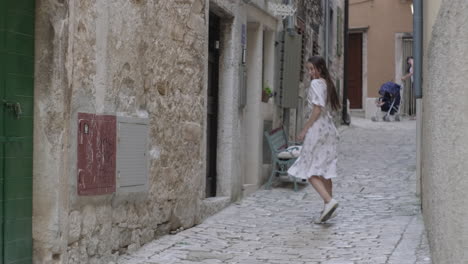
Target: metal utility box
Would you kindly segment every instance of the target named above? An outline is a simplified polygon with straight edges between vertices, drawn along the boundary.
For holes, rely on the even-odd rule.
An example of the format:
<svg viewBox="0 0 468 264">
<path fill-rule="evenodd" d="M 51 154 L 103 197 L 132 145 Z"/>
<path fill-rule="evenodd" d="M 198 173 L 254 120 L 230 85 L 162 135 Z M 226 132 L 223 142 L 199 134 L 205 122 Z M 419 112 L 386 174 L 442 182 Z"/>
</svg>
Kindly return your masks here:
<svg viewBox="0 0 468 264">
<path fill-rule="evenodd" d="M 109 194 L 115 192 L 116 180 L 116 117 L 109 115 L 99 115 L 84 113 L 78 113 L 78 133 L 77 152 L 78 156 L 77 167 L 77 187 L 78 195 L 96 195 Z"/>
<path fill-rule="evenodd" d="M 119 117 L 117 119 L 117 134 L 118 138 L 117 151 L 117 185 L 119 191 L 130 192 L 139 192 L 147 190 L 148 182 L 148 119 L 141 118 Z"/>
</svg>

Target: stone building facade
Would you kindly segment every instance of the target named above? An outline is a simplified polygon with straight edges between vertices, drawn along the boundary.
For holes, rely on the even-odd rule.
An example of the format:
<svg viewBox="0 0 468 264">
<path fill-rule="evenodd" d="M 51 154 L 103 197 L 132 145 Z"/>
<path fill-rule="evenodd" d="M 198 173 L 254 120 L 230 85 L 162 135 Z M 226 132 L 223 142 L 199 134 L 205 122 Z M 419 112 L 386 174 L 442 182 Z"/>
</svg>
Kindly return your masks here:
<svg viewBox="0 0 468 264">
<path fill-rule="evenodd" d="M 468 179 L 466 175 L 468 168 L 467 158 L 468 154 L 466 147 L 468 143 L 468 121 L 466 100 L 468 93 L 466 86 L 468 65 L 465 58 L 468 54 L 468 33 L 466 29 L 466 14 L 468 10 L 468 2 L 460 0 L 435 0 L 423 2 L 423 45 L 422 94 L 421 115 L 418 111 L 418 121 L 420 145 L 420 159 L 421 192 L 422 208 L 432 256 L 433 263 L 468 263 L 468 256 L 467 252 L 468 244 L 468 206 L 466 202 L 467 197 Z"/>
<path fill-rule="evenodd" d="M 31 150 L 31 171 L 23 170 L 33 179 L 27 196 L 32 209 L 29 220 L 32 224 L 27 244 L 33 247 L 32 263 L 112 263 L 122 254 L 133 251 L 159 236 L 198 224 L 205 218 L 262 186 L 271 166 L 264 160 L 263 131 L 270 129 L 264 124 L 281 124 L 281 109 L 272 102 L 261 102 L 264 82 L 274 87 L 276 33 L 283 30 L 283 21 L 271 13 L 266 0 L 188 0 L 166 1 L 134 0 L 127 1 L 91 0 L 87 1 L 38 0 L 29 2 L 27 19 L 12 26 L 27 24 L 31 27 L 29 48 L 34 49 L 34 56 L 26 68 L 34 69 L 34 81 L 30 80 L 30 89 L 35 92 L 30 107 L 23 110 L 30 114 Z M 318 53 L 323 52 L 324 31 L 317 26 L 317 16 L 324 3 L 305 1 L 311 11 L 305 14 L 302 20 L 307 22 L 305 34 L 309 34 L 305 48 L 316 39 Z M 9 1 L 8 8 L 18 14 L 23 2 Z M 8 103 L 12 114 L 20 117 L 19 103 Z M 340 62 L 330 62 L 338 77 Z M 2 63 L 0 78 L 3 84 L 5 68 Z M 10 56 L 0 45 L 0 56 Z M 0 155 L 3 164 L 11 165 Z M 6 34 L 0 23 L 0 34 Z"/>
<path fill-rule="evenodd" d="M 364 1 L 356 0 L 349 0 L 349 59 L 348 63 L 349 73 L 349 86 L 348 91 L 351 110 L 363 114 L 370 120 L 376 113 L 375 101 L 379 96 L 378 91 L 383 83 L 390 81 L 405 85 L 400 78 L 405 75 L 407 70 L 406 57 L 411 55 L 412 35 L 413 26 L 411 8 L 412 0 L 389 1 L 383 0 Z M 403 91 L 404 102 L 401 109 L 404 114 L 414 114 L 414 96 L 411 92 L 409 81 Z"/>
<path fill-rule="evenodd" d="M 302 32 L 303 36 L 303 46 L 302 57 L 304 65 L 309 57 L 316 55 L 323 56 L 327 61 L 329 70 L 336 87 L 341 103 L 343 94 L 344 36 L 344 1 L 338 0 L 300 0 L 296 2 L 298 11 L 297 17 L 297 22 L 298 30 Z M 294 136 L 300 132 L 308 116 L 306 94 L 310 84 L 310 77 L 304 66 L 301 74 L 301 81 L 299 89 L 299 97 L 298 108 L 290 110 L 290 138 L 294 140 Z M 337 124 L 341 123 L 341 118 L 340 113 L 336 113 L 336 120 Z"/>
<path fill-rule="evenodd" d="M 201 201 L 204 197 L 204 159 L 206 96 L 206 58 L 208 4 L 203 0 L 175 1 L 149 1 L 143 0 L 121 1 L 55 1 L 41 0 L 36 2 L 35 97 L 33 215 L 34 263 L 108 263 L 124 252 L 131 251 L 161 235 L 181 227 L 189 227 L 200 221 Z M 148 166 L 146 189 L 138 193 L 121 190 L 117 177 L 117 190 L 109 194 L 81 196 L 77 194 L 78 171 L 77 166 L 78 113 L 104 114 L 147 122 L 147 144 Z"/>
</svg>

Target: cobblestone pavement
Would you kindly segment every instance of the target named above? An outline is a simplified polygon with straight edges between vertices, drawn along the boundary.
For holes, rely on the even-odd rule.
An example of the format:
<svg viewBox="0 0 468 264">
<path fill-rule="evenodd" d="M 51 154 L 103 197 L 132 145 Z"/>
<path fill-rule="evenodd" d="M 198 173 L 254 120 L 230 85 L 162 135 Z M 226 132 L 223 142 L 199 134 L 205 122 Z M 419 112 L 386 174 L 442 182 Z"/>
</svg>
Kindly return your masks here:
<svg viewBox="0 0 468 264">
<path fill-rule="evenodd" d="M 341 131 L 339 163 L 339 177 L 335 181 L 335 197 L 340 203 L 336 216 L 326 224 L 317 225 L 312 223 L 312 218 L 318 215 L 323 205 L 319 197 L 309 184 L 302 186 L 298 192 L 294 192 L 290 183 L 279 183 L 271 190 L 261 190 L 209 218 L 202 224 L 174 235 L 165 236 L 145 246 L 133 255 L 121 257 L 119 263 L 123 264 L 150 263 L 155 264 L 184 263 L 230 263 L 253 264 L 259 263 L 282 264 L 304 264 L 308 263 L 335 264 L 361 263 L 370 264 L 388 263 L 401 264 L 427 264 L 431 262 L 418 200 L 415 195 L 415 121 L 405 121 L 398 123 L 374 123 L 354 117 L 352 126 Z"/>
</svg>

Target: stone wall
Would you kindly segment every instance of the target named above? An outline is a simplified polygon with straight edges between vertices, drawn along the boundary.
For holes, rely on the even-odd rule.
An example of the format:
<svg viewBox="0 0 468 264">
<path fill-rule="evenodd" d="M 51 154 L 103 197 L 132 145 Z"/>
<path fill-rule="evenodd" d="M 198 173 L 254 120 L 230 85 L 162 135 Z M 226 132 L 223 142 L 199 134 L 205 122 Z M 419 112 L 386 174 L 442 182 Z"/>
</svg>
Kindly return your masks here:
<svg viewBox="0 0 468 264">
<path fill-rule="evenodd" d="M 423 96 L 422 133 L 422 192 L 423 212 L 430 245 L 433 263 L 468 263 L 468 231 L 467 227 L 468 217 L 468 205 L 466 201 L 468 185 L 466 174 L 468 170 L 468 152 L 466 148 L 468 144 L 468 105 L 466 101 L 468 94 L 466 87 L 468 80 L 468 67 L 466 60 L 468 53 L 468 32 L 466 28 L 466 14 L 468 10 L 468 3 L 463 0 L 443 0 L 436 20 L 434 24 L 431 36 L 427 36 L 430 40 L 425 61 Z M 436 3 L 431 3 L 431 8 L 436 8 Z"/>
<path fill-rule="evenodd" d="M 297 3 L 299 18 L 305 23 L 304 42 L 304 66 L 309 57 L 316 55 L 324 56 L 325 49 L 324 45 L 325 33 L 324 18 L 325 14 L 322 8 L 322 0 L 299 0 Z M 337 56 L 336 43 L 337 38 L 336 11 L 340 7 L 344 16 L 344 1 L 330 1 L 334 11 L 334 22 L 332 26 L 334 34 L 330 38 L 333 53 L 329 54 L 330 60 L 329 70 L 333 80 L 338 87 L 336 80 L 340 80 L 339 89 L 338 91 L 340 96 L 342 95 L 343 83 L 343 56 Z M 303 76 L 299 91 L 299 97 L 302 98 L 302 105 L 296 110 L 291 112 L 292 125 L 290 127 L 290 136 L 298 134 L 309 116 L 310 112 L 307 105 L 306 92 L 310 85 L 310 77 L 306 69 L 304 69 Z M 340 113 L 337 113 L 337 125 L 340 119 Z M 303 118 L 296 119 L 296 114 Z"/>
<path fill-rule="evenodd" d="M 78 1 L 37 0 L 36 46 L 34 190 L 34 217 L 33 230 L 35 263 L 110 263 L 119 254 L 132 251 L 161 234 L 184 227 L 195 225 L 200 202 L 204 195 L 204 137 L 206 78 L 207 13 L 205 0 L 152 1 L 147 0 L 113 1 L 100 0 Z M 150 156 L 148 192 L 136 194 L 116 194 L 91 197 L 77 196 L 76 185 L 76 128 L 78 112 L 149 118 L 149 143 Z"/>
</svg>

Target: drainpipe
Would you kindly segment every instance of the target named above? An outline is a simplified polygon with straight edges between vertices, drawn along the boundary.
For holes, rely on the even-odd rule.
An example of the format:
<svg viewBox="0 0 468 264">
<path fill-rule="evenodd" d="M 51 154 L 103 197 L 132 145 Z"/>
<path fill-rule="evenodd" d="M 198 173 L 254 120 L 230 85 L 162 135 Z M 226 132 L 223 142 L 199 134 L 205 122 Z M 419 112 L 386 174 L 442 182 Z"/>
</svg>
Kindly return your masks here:
<svg viewBox="0 0 468 264">
<path fill-rule="evenodd" d="M 350 117 L 348 111 L 348 59 L 348 44 L 349 38 L 348 39 L 349 16 L 349 0 L 345 0 L 344 5 L 344 51 L 343 58 L 344 62 L 343 71 L 343 90 L 342 113 L 342 120 L 343 124 L 348 125 L 350 125 L 351 122 Z"/>
<path fill-rule="evenodd" d="M 288 33 L 292 35 L 295 34 L 295 20 L 294 16 L 288 16 L 286 19 L 287 23 L 286 28 Z M 287 3 L 290 6 L 294 6 L 294 0 L 288 0 Z"/>
<path fill-rule="evenodd" d="M 414 12 L 413 17 L 413 36 L 414 40 L 413 45 L 413 50 L 414 64 L 413 71 L 414 85 L 417 109 L 416 144 L 417 148 L 416 155 L 416 163 L 417 187 L 416 192 L 419 196 L 421 203 L 421 210 L 423 210 L 423 202 L 422 204 L 424 194 L 422 191 L 423 180 L 422 173 L 422 151 L 423 147 L 422 140 L 423 135 L 422 124 L 422 101 L 423 93 L 422 89 L 423 45 L 423 0 L 413 0 L 413 7 Z"/>
<path fill-rule="evenodd" d="M 422 92 L 422 76 L 423 44 L 423 0 L 413 0 L 414 9 L 413 24 L 414 30 L 413 28 L 414 40 L 413 44 L 414 68 L 414 81 L 415 95 L 417 99 L 421 99 L 423 95 Z"/>
<path fill-rule="evenodd" d="M 288 108 L 283 108 L 283 126 L 285 129 L 286 138 L 290 139 L 289 138 L 290 116 L 290 109 Z M 288 16 L 287 18 L 283 20 L 283 24 L 288 34 L 294 34 L 295 32 L 295 27 L 294 20 L 293 16 Z M 290 5 L 294 5 L 293 0 L 284 0 L 283 3 Z"/>
</svg>

